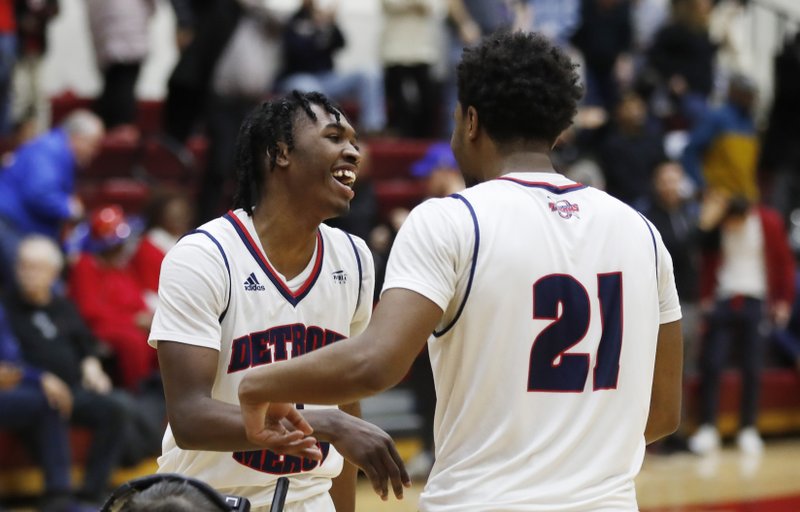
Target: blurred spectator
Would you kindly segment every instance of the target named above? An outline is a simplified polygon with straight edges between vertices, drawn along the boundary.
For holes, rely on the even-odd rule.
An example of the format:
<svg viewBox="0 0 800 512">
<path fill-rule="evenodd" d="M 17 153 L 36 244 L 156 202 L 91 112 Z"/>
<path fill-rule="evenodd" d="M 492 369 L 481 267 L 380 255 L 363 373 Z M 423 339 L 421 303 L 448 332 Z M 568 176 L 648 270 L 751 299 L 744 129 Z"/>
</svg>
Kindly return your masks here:
<svg viewBox="0 0 800 512">
<path fill-rule="evenodd" d="M 632 62 L 630 54 L 633 48 L 633 32 L 631 20 L 631 5 L 629 0 L 581 0 L 580 24 L 572 39 L 573 45 L 582 52 L 585 69 L 586 93 L 584 100 L 587 105 L 600 106 L 611 112 L 618 101 L 621 83 L 624 74 L 626 81 L 630 78 Z"/>
<path fill-rule="evenodd" d="M 197 223 L 201 224 L 227 211 L 232 185 L 236 135 L 246 115 L 258 105 L 268 92 L 273 89 L 275 79 L 281 65 L 280 23 L 273 12 L 258 0 L 237 0 L 242 8 L 236 27 L 215 65 L 211 81 L 211 88 L 206 107 L 206 132 L 209 144 L 207 166 L 202 176 L 197 203 Z"/>
<path fill-rule="evenodd" d="M 762 166 L 771 182 L 770 201 L 787 219 L 791 212 L 800 209 L 800 143 L 800 125 L 797 121 L 800 117 L 800 41 L 800 30 L 787 40 L 774 60 L 774 94 L 767 127 L 763 141 Z"/>
<path fill-rule="evenodd" d="M 186 195 L 178 192 L 165 191 L 154 195 L 145 211 L 146 219 L 145 232 L 131 260 L 131 266 L 140 284 L 146 295 L 146 301 L 151 310 L 155 310 L 161 264 L 165 255 L 177 242 L 179 238 L 188 232 L 191 228 L 193 217 L 193 207 Z"/>
<path fill-rule="evenodd" d="M 438 16 L 435 10 L 435 0 L 383 0 L 384 23 L 381 53 L 384 67 L 384 79 L 389 112 L 389 127 L 402 136 L 424 138 L 434 136 L 437 109 L 436 92 L 431 71 L 439 56 Z"/>
<path fill-rule="evenodd" d="M 672 0 L 671 20 L 657 32 L 647 55 L 648 65 L 657 72 L 664 91 L 674 103 L 673 107 L 690 123 L 705 112 L 707 101 L 713 90 L 713 75 L 715 52 L 715 47 L 710 38 L 708 24 L 711 7 L 711 0 Z"/>
<path fill-rule="evenodd" d="M 562 0 L 555 2 L 551 0 L 524 0 L 525 11 L 523 13 L 524 19 L 519 22 L 526 30 L 540 33 L 562 48 L 570 45 L 570 40 L 580 23 L 580 13 L 581 5 L 580 0 Z"/>
<path fill-rule="evenodd" d="M 414 163 L 411 168 L 411 174 L 416 178 L 425 180 L 425 193 L 427 198 L 441 198 L 459 192 L 465 188 L 465 182 L 451 149 L 449 141 L 431 144 L 423 158 Z"/>
<path fill-rule="evenodd" d="M 112 471 L 119 460 L 126 438 L 122 433 L 129 421 L 130 398 L 112 390 L 111 381 L 102 368 L 96 343 L 72 304 L 66 299 L 52 294 L 53 285 L 62 271 L 63 259 L 58 247 L 49 238 L 34 235 L 21 241 L 16 267 L 18 292 L 10 294 L 6 299 L 9 321 L 18 340 L 26 362 L 55 375 L 69 387 L 72 403 L 72 409 L 69 418 L 71 424 L 92 429 L 92 439 L 86 464 L 83 486 L 79 493 L 80 498 L 92 503 L 102 503 Z"/>
<path fill-rule="evenodd" d="M 163 114 L 164 132 L 177 142 L 184 144 L 194 128 L 196 123 L 205 116 L 205 109 L 214 69 L 236 28 L 242 13 L 242 9 L 238 1 L 224 0 L 171 0 L 176 17 L 176 42 L 179 52 L 179 58 L 169 78 Z"/>
<path fill-rule="evenodd" d="M 17 251 L 17 245 L 23 236 L 34 233 L 57 239 L 65 221 L 79 219 L 83 214 L 82 203 L 75 194 L 75 168 L 87 166 L 99 151 L 104 133 L 103 123 L 93 114 L 86 111 L 76 111 L 69 115 L 61 127 L 56 128 L 34 139 L 17 150 L 0 174 L 0 271 L 8 284 L 13 282 L 13 264 Z"/>
<path fill-rule="evenodd" d="M 72 410 L 72 399 L 68 386 L 56 376 L 34 367 L 24 362 L 16 339 L 11 330 L 3 308 L 0 306 L 0 411 L 13 411 L 13 414 L 0 414 L 0 429 L 13 432 L 24 440 L 32 449 L 32 455 L 44 473 L 44 494 L 39 510 L 46 512 L 65 512 L 76 509 L 72 507 L 70 472 L 71 466 L 68 419 Z"/>
<path fill-rule="evenodd" d="M 280 91 L 287 92 L 294 90 L 305 92 L 318 91 L 339 102 L 349 98 L 355 98 L 358 103 L 358 125 L 363 135 L 382 133 L 386 126 L 386 120 L 384 86 L 380 77 L 365 71 L 337 72 L 334 68 L 334 54 L 345 46 L 345 39 L 336 21 L 336 3 L 327 9 L 319 6 L 315 0 L 303 0 L 301 6 L 288 21 L 284 33 L 284 56 L 283 60 L 284 68 L 279 85 Z"/>
<path fill-rule="evenodd" d="M 30 122 L 36 134 L 44 130 L 49 123 L 49 105 L 40 81 L 40 67 L 47 48 L 46 30 L 50 22 L 59 12 L 59 0 L 15 0 L 15 5 L 17 20 L 18 58 L 14 71 L 14 80 L 12 108 L 15 123 Z"/>
<path fill-rule="evenodd" d="M 526 21 L 517 19 L 520 12 L 511 8 L 507 0 L 447 0 L 447 10 L 446 25 L 448 29 L 448 40 L 446 52 L 446 67 L 447 71 L 443 96 L 444 103 L 443 120 L 440 124 L 442 131 L 441 135 L 447 139 L 451 136 L 454 124 L 453 113 L 457 102 L 456 69 L 459 62 L 464 48 L 478 43 L 482 37 L 498 30 L 509 29 Z"/>
<path fill-rule="evenodd" d="M 718 0 L 711 11 L 709 23 L 709 32 L 711 39 L 717 47 L 715 73 L 716 82 L 715 89 L 720 92 L 717 96 L 724 96 L 727 91 L 729 78 L 735 74 L 741 74 L 752 77 L 756 73 L 751 28 L 753 21 L 748 6 L 749 0 Z"/>
<path fill-rule="evenodd" d="M 700 276 L 701 308 L 707 316 L 707 329 L 700 356 L 700 418 L 701 426 L 689 440 L 689 447 L 693 452 L 703 454 L 717 450 L 721 441 L 716 426 L 718 410 L 720 375 L 726 364 L 731 343 L 735 340 L 740 348 L 742 395 L 737 444 L 744 453 L 760 453 L 764 447 L 756 426 L 765 341 L 760 329 L 765 308 L 775 326 L 783 329 L 788 323 L 795 294 L 794 284 L 795 264 L 780 215 L 769 207 L 752 205 L 746 198 L 738 196 L 728 200 L 720 193 L 712 191 L 705 198 L 697 225 L 704 233 L 702 244 L 703 258 Z"/>
<path fill-rule="evenodd" d="M 92 214 L 90 224 L 91 236 L 88 250 L 81 255 L 69 274 L 69 291 L 81 314 L 94 335 L 112 352 L 118 373 L 113 377 L 128 390 L 134 390 L 157 369 L 156 353 L 146 343 L 152 315 L 144 300 L 144 292 L 129 262 L 130 258 L 126 242 L 132 235 L 131 229 L 119 205 L 102 207 Z"/>
<path fill-rule="evenodd" d="M 601 145 L 600 152 L 600 159 L 605 177 L 607 192 L 630 205 L 641 208 L 652 188 L 652 173 L 660 161 L 664 161 L 663 136 L 658 127 L 648 122 L 647 107 L 643 100 L 635 93 L 629 91 L 622 98 L 615 109 L 614 121 Z"/>
<path fill-rule="evenodd" d="M 679 162 L 667 161 L 655 167 L 652 178 L 652 192 L 651 199 L 641 211 L 658 230 L 672 258 L 676 285 L 681 302 L 684 345 L 684 373 L 693 373 L 696 362 L 696 351 L 699 332 L 698 303 L 699 295 L 698 282 L 698 233 L 697 228 L 698 206 L 688 193 L 691 186 Z"/>
<path fill-rule="evenodd" d="M 155 0 L 87 0 L 87 8 L 90 32 L 92 37 L 97 63 L 104 79 L 103 91 L 97 101 L 96 109 L 108 129 L 137 140 L 139 134 L 135 125 L 137 100 L 135 94 L 135 88 L 141 67 L 149 52 L 149 22 L 155 8 Z"/>
<path fill-rule="evenodd" d="M 11 128 L 10 111 L 12 78 L 17 55 L 16 20 L 13 0 L 0 0 L 0 137 L 6 137 L 10 132 Z"/>
<path fill-rule="evenodd" d="M 791 311 L 790 318 L 785 327 L 777 326 L 770 335 L 770 339 L 786 359 L 788 359 L 798 372 L 800 372 L 800 296 L 796 295 Z M 795 275 L 795 291 L 800 290 L 800 270 Z"/>
<path fill-rule="evenodd" d="M 736 75 L 731 78 L 726 103 L 708 113 L 692 130 L 682 158 L 685 169 L 696 184 L 732 195 L 741 195 L 753 203 L 758 199 L 757 166 L 759 142 L 752 111 L 756 96 L 755 82 L 743 75 Z"/>
<path fill-rule="evenodd" d="M 657 32 L 668 19 L 670 11 L 670 0 L 633 0 L 632 5 L 632 18 L 634 47 L 637 53 L 643 53 L 651 46 L 653 38 Z"/>
</svg>

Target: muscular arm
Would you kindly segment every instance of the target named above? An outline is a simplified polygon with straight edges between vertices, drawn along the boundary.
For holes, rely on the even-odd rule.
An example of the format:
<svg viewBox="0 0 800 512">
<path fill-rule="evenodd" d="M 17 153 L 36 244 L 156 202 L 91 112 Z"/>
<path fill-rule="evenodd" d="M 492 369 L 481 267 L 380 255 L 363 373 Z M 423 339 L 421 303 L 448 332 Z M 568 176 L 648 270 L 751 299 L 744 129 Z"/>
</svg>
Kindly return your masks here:
<svg viewBox="0 0 800 512">
<path fill-rule="evenodd" d="M 648 444 L 674 432 L 679 425 L 681 413 L 683 344 L 680 320 L 661 325 L 659 330 L 649 414 L 645 432 L 645 439 Z"/>
<path fill-rule="evenodd" d="M 406 373 L 441 317 L 443 312 L 434 302 L 413 291 L 397 288 L 386 291 L 378 305 L 366 330 L 359 336 L 338 342 L 295 359 L 258 368 L 248 374 L 239 387 L 240 401 L 244 404 L 260 404 L 264 402 L 297 402 L 327 404 L 349 403 L 364 397 L 376 394 L 398 383 Z"/>
<path fill-rule="evenodd" d="M 331 488 L 329 492 L 334 503 L 336 512 L 355 512 L 356 494 L 356 488 L 358 468 L 346 459 L 345 459 L 343 468 L 339 476 L 334 479 Z M 355 417 L 361 418 L 361 408 L 360 403 L 356 402 L 351 404 L 340 406 L 340 410 Z"/>
<path fill-rule="evenodd" d="M 168 417 L 177 445 L 183 449 L 215 451 L 229 451 L 252 450 L 265 448 L 247 441 L 239 407 L 211 398 L 211 392 L 217 370 L 218 352 L 214 349 L 167 341 L 158 341 L 158 357 L 164 385 Z M 274 451 L 312 458 L 319 458 L 314 438 L 304 438 L 303 432 L 297 431 L 275 439 Z"/>
</svg>

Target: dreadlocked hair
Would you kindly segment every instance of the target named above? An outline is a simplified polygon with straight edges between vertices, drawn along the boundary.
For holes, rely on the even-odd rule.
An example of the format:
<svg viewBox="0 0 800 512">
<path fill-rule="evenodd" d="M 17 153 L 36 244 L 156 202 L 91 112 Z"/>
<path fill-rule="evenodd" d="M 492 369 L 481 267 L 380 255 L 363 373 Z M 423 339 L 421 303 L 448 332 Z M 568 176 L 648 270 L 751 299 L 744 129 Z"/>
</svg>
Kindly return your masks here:
<svg viewBox="0 0 800 512">
<path fill-rule="evenodd" d="M 338 124 L 344 116 L 340 108 L 336 106 L 323 94 L 316 92 L 303 93 L 295 90 L 288 96 L 264 102 L 247 116 L 241 126 L 237 137 L 235 153 L 235 169 L 237 181 L 237 190 L 234 197 L 234 208 L 242 208 L 251 216 L 254 206 L 259 202 L 264 185 L 266 173 L 274 169 L 279 150 L 278 143 L 285 143 L 289 151 L 294 149 L 293 129 L 295 118 L 299 109 L 314 123 L 318 119 L 312 108 L 312 103 L 320 106 L 335 118 Z"/>
</svg>

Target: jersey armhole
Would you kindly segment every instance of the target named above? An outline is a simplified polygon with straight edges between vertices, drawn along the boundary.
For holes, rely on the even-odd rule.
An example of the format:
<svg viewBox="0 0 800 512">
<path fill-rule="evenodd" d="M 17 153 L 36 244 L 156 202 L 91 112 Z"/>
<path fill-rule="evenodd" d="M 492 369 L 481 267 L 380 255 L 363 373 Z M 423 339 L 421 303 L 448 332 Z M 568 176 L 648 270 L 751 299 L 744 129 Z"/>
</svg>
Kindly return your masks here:
<svg viewBox="0 0 800 512">
<path fill-rule="evenodd" d="M 363 275 L 363 271 L 361 259 L 358 249 L 353 238 L 351 234 L 343 231 L 345 233 L 349 240 L 354 252 L 357 265 L 358 273 L 358 287 L 356 307 L 356 312 L 360 306 L 361 297 L 362 293 Z"/>
<path fill-rule="evenodd" d="M 469 297 L 475 273 L 480 242 L 480 233 L 478 221 L 473 207 L 469 201 L 460 194 L 453 194 L 449 197 L 460 200 L 465 205 L 469 212 L 473 223 L 474 233 L 474 244 L 469 276 L 463 298 L 452 320 L 443 329 L 433 332 L 433 336 L 438 338 L 447 333 L 456 323 L 459 319 Z"/>
<path fill-rule="evenodd" d="M 647 227 L 650 234 L 653 245 L 654 253 L 655 271 L 656 279 L 658 279 L 659 272 L 658 271 L 658 249 L 654 233 L 650 223 L 642 213 L 637 211 L 637 212 L 644 222 Z"/>
<path fill-rule="evenodd" d="M 219 251 L 223 259 L 228 275 L 228 299 L 225 307 L 218 319 L 219 323 L 223 321 L 227 313 L 230 306 L 232 286 L 231 283 L 231 274 L 229 262 L 225 252 L 218 240 L 212 235 L 204 230 L 198 229 L 188 233 L 183 236 L 187 236 L 198 233 L 206 236 L 212 241 Z"/>
</svg>

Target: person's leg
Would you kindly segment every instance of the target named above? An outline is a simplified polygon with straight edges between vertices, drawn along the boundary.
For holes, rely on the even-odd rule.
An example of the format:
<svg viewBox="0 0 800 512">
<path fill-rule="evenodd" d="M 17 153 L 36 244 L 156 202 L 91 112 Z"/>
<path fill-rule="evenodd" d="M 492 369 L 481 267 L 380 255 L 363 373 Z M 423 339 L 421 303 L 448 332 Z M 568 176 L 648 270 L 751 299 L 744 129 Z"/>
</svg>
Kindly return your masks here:
<svg viewBox="0 0 800 512">
<path fill-rule="evenodd" d="M 17 41 L 15 33 L 0 34 L 0 135 L 4 136 L 10 133 L 11 125 L 10 115 L 11 107 L 11 96 L 13 72 L 16 61 Z"/>
<path fill-rule="evenodd" d="M 388 110 L 390 111 L 389 122 L 389 126 L 400 133 L 406 135 L 407 126 L 408 106 L 404 92 L 404 66 L 396 65 L 384 67 L 385 87 L 385 92 Z"/>
<path fill-rule="evenodd" d="M 429 65 L 425 64 L 419 64 L 410 67 L 412 76 L 417 88 L 418 98 L 416 109 L 416 116 L 413 121 L 412 130 L 412 136 L 426 138 L 434 136 L 436 126 L 437 112 L 436 90 Z"/>
<path fill-rule="evenodd" d="M 38 383 L 22 383 L 12 390 L 0 393 L 0 410 L 8 412 L 0 415 L 0 429 L 18 431 L 33 449 L 35 459 L 42 469 L 44 475 L 46 500 L 51 501 L 60 499 L 68 495 L 71 489 L 70 476 L 70 460 L 69 426 L 56 410 L 50 407 Z"/>
<path fill-rule="evenodd" d="M 323 91 L 329 96 L 339 101 L 348 98 L 355 98 L 359 105 L 359 114 L 358 125 L 363 132 L 376 133 L 385 129 L 386 123 L 385 101 L 383 81 L 381 74 L 370 74 L 362 72 L 356 72 L 340 73 L 330 72 L 318 75 Z"/>
<path fill-rule="evenodd" d="M 744 302 L 741 313 L 740 335 L 742 344 L 741 357 L 742 381 L 742 398 L 740 414 L 740 429 L 755 426 L 757 419 L 764 351 L 764 345 L 762 336 L 760 332 L 760 327 L 763 317 L 763 301 L 747 298 Z"/>
<path fill-rule="evenodd" d="M 304 73 L 301 73 L 288 76 L 279 82 L 277 88 L 282 93 L 287 94 L 294 90 L 297 90 L 301 92 L 311 92 L 316 91 L 331 96 L 330 92 L 325 89 L 321 81 L 315 75 Z"/>
<path fill-rule="evenodd" d="M 92 429 L 92 439 L 86 463 L 84 481 L 79 495 L 90 502 L 102 502 L 106 496 L 111 473 L 117 465 L 123 448 L 124 438 L 121 434 L 123 427 L 129 420 L 124 404 L 113 392 L 107 395 L 102 395 L 77 388 L 74 392 L 73 414 L 71 420 L 73 424 Z"/>
<path fill-rule="evenodd" d="M 103 91 L 98 101 L 98 110 L 108 129 L 121 125 L 136 123 L 136 106 L 135 87 L 138 79 L 141 63 L 116 63 L 109 66 L 104 72 L 105 82 Z"/>
<path fill-rule="evenodd" d="M 731 321 L 730 300 L 717 302 L 713 311 L 709 318 L 708 331 L 701 349 L 700 362 L 700 374 L 701 380 L 700 391 L 701 405 L 700 418 L 702 424 L 716 425 L 718 410 L 720 376 L 728 356 Z"/>
</svg>

